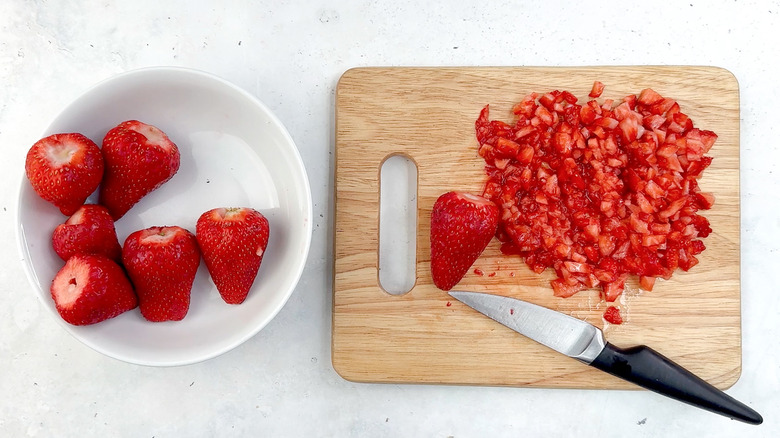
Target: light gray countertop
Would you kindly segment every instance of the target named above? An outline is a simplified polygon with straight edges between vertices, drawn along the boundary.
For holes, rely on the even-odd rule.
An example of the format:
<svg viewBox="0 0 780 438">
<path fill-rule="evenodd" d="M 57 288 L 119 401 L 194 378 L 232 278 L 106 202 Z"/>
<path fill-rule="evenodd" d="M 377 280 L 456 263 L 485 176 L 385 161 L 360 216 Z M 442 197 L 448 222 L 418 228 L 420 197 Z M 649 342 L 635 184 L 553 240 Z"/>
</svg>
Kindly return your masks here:
<svg viewBox="0 0 780 438">
<path fill-rule="evenodd" d="M 164 437 L 185 436 L 394 436 L 471 437 L 494 436 L 780 436 L 780 296 L 770 274 L 777 269 L 780 244 L 778 149 L 780 113 L 780 61 L 776 35 L 780 26 L 779 2 L 650 1 L 646 2 L 548 1 L 529 2 L 297 1 L 262 2 L 242 1 L 43 1 L 5 0 L 0 3 L 0 127 L 2 207 L 0 211 L 0 353 L 0 436 L 93 436 Z M 741 112 L 742 378 L 727 392 L 758 410 L 766 421 L 759 427 L 748 426 L 642 391 L 574 390 L 350 383 L 335 374 L 329 357 L 332 293 L 332 210 L 335 86 L 342 72 L 357 66 L 462 66 L 711 65 L 729 69 L 739 81 Z M 313 238 L 308 263 L 297 289 L 277 317 L 261 332 L 229 353 L 199 364 L 165 369 L 132 365 L 98 354 L 69 335 L 43 308 L 24 275 L 14 231 L 18 187 L 27 150 L 62 109 L 92 85 L 121 72 L 149 66 L 180 66 L 203 70 L 235 83 L 263 101 L 284 123 L 299 148 L 310 179 L 314 206 Z"/>
</svg>

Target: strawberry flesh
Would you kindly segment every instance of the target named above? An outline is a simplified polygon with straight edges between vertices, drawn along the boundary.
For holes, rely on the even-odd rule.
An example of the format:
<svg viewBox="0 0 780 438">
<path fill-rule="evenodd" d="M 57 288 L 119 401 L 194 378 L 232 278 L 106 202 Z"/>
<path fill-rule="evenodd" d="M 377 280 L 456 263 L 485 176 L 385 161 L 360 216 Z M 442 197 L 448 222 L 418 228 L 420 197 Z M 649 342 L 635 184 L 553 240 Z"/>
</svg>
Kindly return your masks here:
<svg viewBox="0 0 780 438">
<path fill-rule="evenodd" d="M 705 249 L 703 239 L 712 231 L 706 218 L 697 213 L 713 207 L 714 197 L 699 190 L 698 180 L 713 158 L 704 156 L 718 138 L 714 132 L 694 128 L 692 119 L 680 111 L 680 105 L 649 88 L 618 101 L 606 99 L 599 103 L 594 99 L 579 105 L 567 91 L 554 91 L 541 95 L 533 92 L 514 107 L 515 120 L 512 124 L 489 119 L 489 107 L 484 107 L 475 124 L 479 155 L 485 160 L 487 177 L 483 195 L 497 204 L 502 212 L 498 233 L 503 253 L 521 256 L 532 271 L 539 273 L 551 267 L 558 276 L 551 284 L 555 296 L 567 297 L 587 288 L 601 287 L 602 297 L 609 302 L 615 301 L 622 292 L 628 275 L 638 275 L 642 289 L 651 290 L 657 277 L 668 279 L 677 268 L 688 270 L 699 262 L 695 256 Z M 601 95 L 603 84 L 595 82 L 590 97 Z M 508 149 L 507 141 L 518 145 Z"/>
<path fill-rule="evenodd" d="M 27 153 L 25 167 L 27 177 L 36 193 L 45 200 L 55 205 L 64 215 L 71 216 L 96 189 L 100 183 L 104 172 L 104 162 L 100 148 L 91 140 L 79 133 L 63 133 L 45 137 L 34 144 Z"/>
<path fill-rule="evenodd" d="M 460 281 L 487 246 L 497 231 L 499 210 L 495 204 L 484 197 L 455 191 L 442 194 L 434 204 L 431 215 L 431 233 L 430 237 L 431 253 L 431 271 L 434 284 L 441 290 L 450 290 Z"/>
<path fill-rule="evenodd" d="M 603 92 L 604 88 L 604 84 L 603 83 L 599 81 L 595 81 L 589 94 L 589 97 L 593 98 L 597 98 L 600 97 Z"/>
<path fill-rule="evenodd" d="M 270 230 L 268 220 L 259 212 L 250 208 L 216 208 L 203 213 L 198 219 L 196 227 L 196 237 L 202 252 L 204 261 L 212 279 L 221 297 L 227 304 L 240 304 L 246 299 L 258 273 L 268 242 Z"/>
<path fill-rule="evenodd" d="M 178 148 L 160 129 L 136 120 L 130 120 L 122 123 L 110 130 L 104 138 L 102 149 L 106 166 L 105 177 L 101 186 L 99 196 L 100 204 L 105 205 L 115 220 L 120 218 L 145 196 L 161 186 L 175 175 L 180 166 L 180 154 Z"/>
<path fill-rule="evenodd" d="M 104 206 L 88 204 L 83 206 L 78 210 L 64 223 L 57 226 L 52 235 L 53 248 L 60 258 L 66 261 L 75 254 L 101 254 L 117 262 L 121 261 L 121 247 L 118 240 L 113 220 Z"/>
<path fill-rule="evenodd" d="M 187 230 L 177 226 L 168 227 L 152 227 L 131 233 L 125 241 L 122 253 L 122 259 L 138 295 L 141 314 L 148 320 L 154 322 L 182 320 L 188 313 L 193 282 L 200 262 L 200 252 L 194 235 Z"/>
<path fill-rule="evenodd" d="M 623 323 L 622 317 L 618 308 L 614 306 L 609 306 L 605 311 L 603 315 L 604 319 L 608 322 L 612 324 L 619 325 Z"/>
<path fill-rule="evenodd" d="M 56 275 L 51 283 L 50 292 L 58 312 L 65 321 L 73 325 L 91 325 L 115 317 L 136 307 L 138 303 L 131 284 L 121 267 L 115 262 L 101 255 L 73 255 Z"/>
</svg>

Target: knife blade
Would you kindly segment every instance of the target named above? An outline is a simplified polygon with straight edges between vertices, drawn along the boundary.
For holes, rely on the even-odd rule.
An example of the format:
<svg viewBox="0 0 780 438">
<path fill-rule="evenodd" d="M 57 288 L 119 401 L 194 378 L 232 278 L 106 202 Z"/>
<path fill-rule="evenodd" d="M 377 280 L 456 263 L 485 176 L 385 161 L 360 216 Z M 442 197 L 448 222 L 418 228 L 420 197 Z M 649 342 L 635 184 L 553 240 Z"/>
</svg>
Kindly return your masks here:
<svg viewBox="0 0 780 438">
<path fill-rule="evenodd" d="M 590 323 L 553 310 L 518 299 L 485 293 L 462 291 L 449 291 L 452 297 L 501 324 L 553 350 L 649 390 L 691 405 L 743 422 L 758 425 L 764 421 L 759 413 L 721 391 L 654 350 L 644 345 L 626 348 L 617 347 L 607 342 L 601 330 Z"/>
</svg>

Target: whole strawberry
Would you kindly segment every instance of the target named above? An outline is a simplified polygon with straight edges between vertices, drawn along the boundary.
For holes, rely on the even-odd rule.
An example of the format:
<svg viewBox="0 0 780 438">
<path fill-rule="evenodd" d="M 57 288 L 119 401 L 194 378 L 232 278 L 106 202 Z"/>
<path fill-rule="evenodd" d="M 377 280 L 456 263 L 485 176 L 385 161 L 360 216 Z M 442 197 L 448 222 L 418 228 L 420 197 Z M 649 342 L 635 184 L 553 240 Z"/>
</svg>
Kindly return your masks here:
<svg viewBox="0 0 780 438">
<path fill-rule="evenodd" d="M 131 119 L 120 124 L 109 131 L 103 141 L 102 150 L 106 165 L 105 176 L 100 188 L 99 203 L 106 206 L 114 219 L 118 220 L 134 205 L 149 193 L 155 190 L 172 178 L 179 168 L 180 162 L 180 154 L 178 148 L 159 128 Z"/>
<path fill-rule="evenodd" d="M 240 304 L 245 300 L 256 277 L 269 240 L 269 223 L 261 213 L 251 208 L 217 208 L 203 213 L 197 221 L 196 235 L 205 263 L 218 291 L 225 302 L 229 304 Z"/>
<path fill-rule="evenodd" d="M 168 227 L 152 227 L 131 233 L 124 242 L 122 257 L 124 264 L 138 296 L 141 314 L 148 320 L 154 322 L 183 320 L 189 309 L 192 286 L 200 261 L 200 254 L 195 236 L 186 229 L 176 226 Z"/>
<path fill-rule="evenodd" d="M 64 133 L 51 135 L 36 142 L 27 153 L 25 167 L 27 177 L 36 193 L 45 200 L 55 205 L 66 216 L 72 215 L 96 189 L 100 183 L 104 172 L 104 162 L 100 148 L 91 140 L 79 133 Z"/>
<path fill-rule="evenodd" d="M 452 289 L 463 277 L 487 246 L 495 234 L 498 226 L 498 208 L 494 203 L 482 197 L 460 192 L 449 192 L 439 196 L 432 209 L 430 242 L 431 246 L 431 269 L 433 281 L 438 288 L 446 291 Z"/>
<path fill-rule="evenodd" d="M 86 204 L 81 207 L 65 222 L 57 226 L 52 234 L 52 245 L 59 257 L 66 261 L 76 254 L 101 254 L 117 262 L 121 262 L 121 247 L 118 240 L 113 220 L 105 207 L 98 205 Z"/>
<path fill-rule="evenodd" d="M 58 312 L 65 321 L 74 325 L 85 325 L 94 324 L 117 316 L 136 307 L 138 303 L 131 284 L 121 267 L 115 262 L 101 255 L 75 255 L 70 258 L 53 279 L 50 291 Z"/>
</svg>

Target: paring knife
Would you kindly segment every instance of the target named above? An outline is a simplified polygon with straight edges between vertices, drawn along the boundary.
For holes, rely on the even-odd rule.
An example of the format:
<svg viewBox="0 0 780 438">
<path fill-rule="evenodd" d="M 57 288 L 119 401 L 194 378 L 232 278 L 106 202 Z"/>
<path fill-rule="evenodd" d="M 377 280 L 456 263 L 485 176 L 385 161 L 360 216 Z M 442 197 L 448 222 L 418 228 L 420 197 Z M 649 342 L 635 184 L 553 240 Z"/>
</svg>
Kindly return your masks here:
<svg viewBox="0 0 780 438">
<path fill-rule="evenodd" d="M 639 346 L 622 349 L 605 341 L 602 331 L 591 324 L 562 313 L 517 299 L 484 293 L 457 291 L 450 291 L 451 296 L 505 326 L 545 346 L 591 366 L 655 392 L 709 411 L 751 424 L 760 424 L 764 421 L 759 413 L 721 391 L 647 346 Z"/>
</svg>

